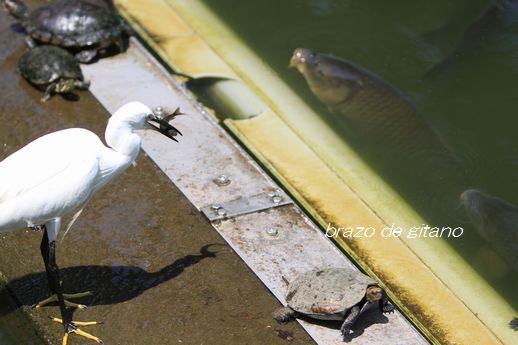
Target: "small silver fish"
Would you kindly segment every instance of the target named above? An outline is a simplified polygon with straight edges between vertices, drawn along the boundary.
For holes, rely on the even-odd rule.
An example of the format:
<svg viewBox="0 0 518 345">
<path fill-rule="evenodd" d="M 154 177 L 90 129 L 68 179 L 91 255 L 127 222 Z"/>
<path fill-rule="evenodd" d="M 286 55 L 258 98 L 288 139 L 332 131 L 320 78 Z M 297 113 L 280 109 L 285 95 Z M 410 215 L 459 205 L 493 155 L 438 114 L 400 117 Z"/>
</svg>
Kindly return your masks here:
<svg viewBox="0 0 518 345">
<path fill-rule="evenodd" d="M 491 246 L 508 264 L 511 269 L 518 272 L 518 208 L 504 200 L 484 193 L 475 189 L 468 189 L 461 194 L 460 199 L 461 203 L 470 219 L 481 235 Z"/>
</svg>

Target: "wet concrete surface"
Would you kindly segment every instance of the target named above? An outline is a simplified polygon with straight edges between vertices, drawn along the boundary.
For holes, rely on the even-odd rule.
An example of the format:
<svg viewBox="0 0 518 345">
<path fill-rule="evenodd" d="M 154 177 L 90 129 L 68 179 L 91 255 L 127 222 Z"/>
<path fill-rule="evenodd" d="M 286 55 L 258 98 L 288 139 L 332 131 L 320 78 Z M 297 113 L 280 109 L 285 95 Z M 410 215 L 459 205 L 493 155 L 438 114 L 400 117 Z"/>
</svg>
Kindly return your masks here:
<svg viewBox="0 0 518 345">
<path fill-rule="evenodd" d="M 61 268 L 64 290 L 69 293 L 91 290 L 93 295 L 80 300 L 91 308 L 74 312 L 74 320 L 99 320 L 105 323 L 86 329 L 110 344 L 286 344 L 293 337 L 292 344 L 309 344 L 313 341 L 296 323 L 280 326 L 271 319 L 271 311 L 280 305 L 262 284 L 203 217 L 145 155 L 141 153 L 136 168 L 132 167 L 94 196 L 63 241 L 60 234 L 57 249 L 57 262 Z M 80 100 L 73 102 L 56 95 L 48 103 L 39 103 L 42 92 L 33 88 L 15 72 L 16 62 L 26 50 L 22 34 L 13 31 L 13 21 L 3 10 L 0 14 L 0 113 L 0 160 L 30 141 L 48 132 L 71 127 L 88 128 L 103 137 L 108 114 L 88 92 L 77 91 Z M 0 272 L 6 277 L 7 285 L 0 293 L 12 293 L 20 308 L 1 308 L 1 319 L 19 310 L 27 312 L 34 328 L 41 330 L 50 344 L 61 344 L 62 327 L 50 321 L 48 315 L 59 316 L 58 306 L 49 306 L 34 310 L 27 307 L 47 296 L 47 284 L 39 248 L 42 234 L 25 228 L 0 235 Z M 72 335 L 68 344 L 92 344 L 88 340 Z M 44 1 L 26 1 L 30 8 Z M 46 169 L 43 165 L 33 169 Z M 32 340 L 25 343 L 35 344 Z"/>
</svg>

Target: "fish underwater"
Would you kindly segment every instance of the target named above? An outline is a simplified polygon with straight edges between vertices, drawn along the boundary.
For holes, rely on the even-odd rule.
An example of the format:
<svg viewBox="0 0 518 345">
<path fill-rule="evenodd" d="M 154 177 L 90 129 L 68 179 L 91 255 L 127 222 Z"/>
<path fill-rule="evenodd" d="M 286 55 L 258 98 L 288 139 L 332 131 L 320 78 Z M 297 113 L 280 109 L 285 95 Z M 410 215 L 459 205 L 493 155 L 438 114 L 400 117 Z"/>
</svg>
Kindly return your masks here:
<svg viewBox="0 0 518 345">
<path fill-rule="evenodd" d="M 464 32 L 453 50 L 441 61 L 435 65 L 426 73 L 425 77 L 429 78 L 433 78 L 452 70 L 456 68 L 458 64 L 469 59 L 474 56 L 478 58 L 482 55 L 486 55 L 492 59 L 498 59 L 501 64 L 506 66 L 514 71 L 518 71 L 518 0 L 494 0 Z M 451 33 L 446 30 L 439 30 L 444 37 L 451 36 Z"/>
<path fill-rule="evenodd" d="M 460 200 L 468 216 L 484 240 L 497 252 L 513 271 L 518 272 L 518 208 L 510 203 L 498 197 L 492 196 L 475 189 L 468 189 L 461 194 Z"/>
<path fill-rule="evenodd" d="M 359 141 L 358 152 L 376 165 L 380 163 L 397 167 L 404 163 L 411 170 L 409 174 L 424 176 L 434 176 L 431 181 L 437 182 L 446 180 L 445 171 L 459 170 L 460 166 L 458 161 L 442 140 L 419 114 L 412 102 L 387 81 L 358 65 L 344 59 L 317 53 L 305 48 L 299 48 L 294 51 L 289 67 L 295 67 L 304 77 L 312 92 L 351 132 L 354 140 Z"/>
</svg>

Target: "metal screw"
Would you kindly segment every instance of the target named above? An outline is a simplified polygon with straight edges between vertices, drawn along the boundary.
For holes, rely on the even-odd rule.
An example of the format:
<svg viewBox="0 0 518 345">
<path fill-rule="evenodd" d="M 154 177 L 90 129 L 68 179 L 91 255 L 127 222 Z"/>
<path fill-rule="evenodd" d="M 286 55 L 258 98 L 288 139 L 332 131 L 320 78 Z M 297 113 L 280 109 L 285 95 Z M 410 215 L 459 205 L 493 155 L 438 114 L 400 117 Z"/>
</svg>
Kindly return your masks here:
<svg viewBox="0 0 518 345">
<path fill-rule="evenodd" d="M 272 198 L 272 200 L 275 204 L 279 204 L 283 199 L 282 197 L 278 195 L 274 195 Z"/>
<path fill-rule="evenodd" d="M 158 117 L 162 117 L 162 116 L 164 112 L 162 107 L 161 106 L 157 106 L 153 111 L 155 115 L 160 116 Z"/>
<path fill-rule="evenodd" d="M 266 231 L 268 235 L 273 236 L 277 236 L 278 234 L 278 229 L 274 227 L 271 227 L 266 230 Z"/>
<path fill-rule="evenodd" d="M 211 208 L 215 210 L 217 210 L 221 208 L 222 206 L 219 204 L 215 204 L 211 205 Z"/>
<path fill-rule="evenodd" d="M 228 213 L 227 212 L 224 208 L 220 207 L 221 208 L 217 209 L 217 214 L 220 216 L 224 216 Z"/>
<path fill-rule="evenodd" d="M 227 176 L 223 174 L 217 177 L 217 178 L 212 181 L 219 186 L 225 186 L 231 183 L 231 181 L 228 176 Z"/>
</svg>

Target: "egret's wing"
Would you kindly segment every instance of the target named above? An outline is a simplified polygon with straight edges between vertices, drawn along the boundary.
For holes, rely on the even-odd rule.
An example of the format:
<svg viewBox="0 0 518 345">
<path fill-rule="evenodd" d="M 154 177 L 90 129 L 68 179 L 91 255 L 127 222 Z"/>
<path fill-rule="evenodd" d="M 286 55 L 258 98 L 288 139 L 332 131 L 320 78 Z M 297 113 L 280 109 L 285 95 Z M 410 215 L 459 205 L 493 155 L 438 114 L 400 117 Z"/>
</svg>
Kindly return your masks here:
<svg viewBox="0 0 518 345">
<path fill-rule="evenodd" d="M 79 129 L 70 129 L 49 134 L 39 138 L 0 162 L 0 204 L 14 198 L 42 185 L 71 170 L 71 165 L 80 163 L 82 165 L 97 164 L 91 144 L 95 150 L 95 141 L 101 142 L 92 132 Z"/>
</svg>

